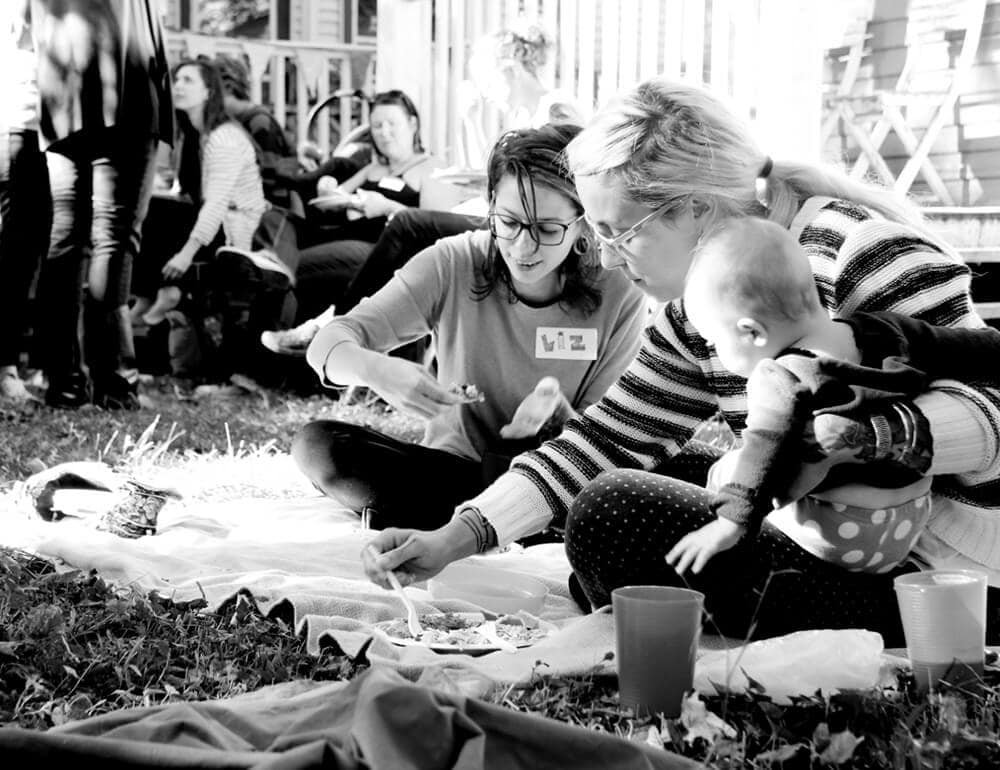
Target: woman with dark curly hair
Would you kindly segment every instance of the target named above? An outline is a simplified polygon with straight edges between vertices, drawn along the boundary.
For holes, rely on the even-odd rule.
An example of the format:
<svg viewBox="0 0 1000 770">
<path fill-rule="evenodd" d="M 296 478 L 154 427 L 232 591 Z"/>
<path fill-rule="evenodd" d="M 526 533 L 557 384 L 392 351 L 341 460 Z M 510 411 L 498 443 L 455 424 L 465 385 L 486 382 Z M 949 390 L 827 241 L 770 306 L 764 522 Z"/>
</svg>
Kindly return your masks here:
<svg viewBox="0 0 1000 770">
<path fill-rule="evenodd" d="M 317 421 L 305 426 L 293 443 L 293 458 L 319 490 L 361 514 L 368 509 L 372 526 L 438 527 L 449 519 L 456 503 L 480 491 L 507 466 L 509 459 L 598 398 L 634 356 L 647 312 L 641 293 L 620 275 L 601 271 L 580 201 L 563 161 L 563 149 L 580 129 L 568 126 L 549 126 L 506 133 L 494 147 L 488 166 L 489 229 L 447 237 L 414 257 L 380 291 L 319 331 L 307 351 L 307 360 L 325 384 L 367 385 L 392 405 L 428 419 L 424 437 L 419 445 L 402 442 L 363 427 L 332 421 Z M 386 352 L 430 333 L 434 337 L 437 373 Z"/>
</svg>

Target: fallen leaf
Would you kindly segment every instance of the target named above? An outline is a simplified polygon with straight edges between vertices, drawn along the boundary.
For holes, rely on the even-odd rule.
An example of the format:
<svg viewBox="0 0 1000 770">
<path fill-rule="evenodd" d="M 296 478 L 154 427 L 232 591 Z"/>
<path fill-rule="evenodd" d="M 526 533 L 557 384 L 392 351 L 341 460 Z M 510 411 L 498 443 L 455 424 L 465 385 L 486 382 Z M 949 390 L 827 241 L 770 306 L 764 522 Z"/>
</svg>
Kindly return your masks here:
<svg viewBox="0 0 1000 770">
<path fill-rule="evenodd" d="M 755 759 L 760 762 L 766 762 L 772 764 L 780 764 L 795 757 L 801 750 L 809 748 L 804 744 L 800 742 L 795 744 L 786 744 L 775 749 L 760 753 L 756 755 Z"/>
<path fill-rule="evenodd" d="M 839 765 L 843 764 L 852 758 L 855 748 L 863 741 L 863 737 L 859 738 L 849 731 L 845 731 L 831 734 L 829 746 L 820 754 L 820 761 L 826 764 L 834 764 Z"/>
<path fill-rule="evenodd" d="M 683 700 L 680 721 L 686 729 L 684 741 L 692 745 L 697 738 L 703 738 L 709 745 L 713 745 L 718 737 L 735 738 L 737 731 L 715 714 L 709 711 L 696 691 Z"/>
</svg>

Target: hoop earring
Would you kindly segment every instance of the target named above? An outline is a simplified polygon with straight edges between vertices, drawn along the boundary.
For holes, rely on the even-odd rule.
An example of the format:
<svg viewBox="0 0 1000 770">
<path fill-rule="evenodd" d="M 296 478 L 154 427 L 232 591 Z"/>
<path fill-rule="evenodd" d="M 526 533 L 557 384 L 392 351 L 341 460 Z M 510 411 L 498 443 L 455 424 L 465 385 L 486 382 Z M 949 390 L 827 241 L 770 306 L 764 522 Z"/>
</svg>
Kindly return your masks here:
<svg viewBox="0 0 1000 770">
<path fill-rule="evenodd" d="M 585 235 L 580 235 L 574 243 L 572 248 L 572 252 L 581 256 L 586 255 L 591 249 L 591 240 Z"/>
</svg>

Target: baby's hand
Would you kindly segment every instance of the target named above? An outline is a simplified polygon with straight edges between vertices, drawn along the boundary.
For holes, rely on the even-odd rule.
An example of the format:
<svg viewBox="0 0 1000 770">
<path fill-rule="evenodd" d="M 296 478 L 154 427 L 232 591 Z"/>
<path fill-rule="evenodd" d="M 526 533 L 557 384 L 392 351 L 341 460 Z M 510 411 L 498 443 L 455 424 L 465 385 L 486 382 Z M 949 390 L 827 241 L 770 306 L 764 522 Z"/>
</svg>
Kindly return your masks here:
<svg viewBox="0 0 1000 770">
<path fill-rule="evenodd" d="M 528 394 L 517 408 L 511 422 L 500 429 L 500 436 L 506 439 L 517 439 L 535 436 L 545 427 L 553 423 L 561 424 L 572 415 L 572 409 L 562 392 L 559 381 L 554 377 L 548 376 L 541 379 L 532 392 Z M 559 418 L 563 413 L 568 416 Z"/>
<path fill-rule="evenodd" d="M 734 546 L 745 533 L 746 527 L 720 517 L 699 529 L 684 536 L 668 553 L 665 558 L 679 575 L 684 573 L 690 565 L 692 573 L 698 574 L 713 556 Z"/>
</svg>

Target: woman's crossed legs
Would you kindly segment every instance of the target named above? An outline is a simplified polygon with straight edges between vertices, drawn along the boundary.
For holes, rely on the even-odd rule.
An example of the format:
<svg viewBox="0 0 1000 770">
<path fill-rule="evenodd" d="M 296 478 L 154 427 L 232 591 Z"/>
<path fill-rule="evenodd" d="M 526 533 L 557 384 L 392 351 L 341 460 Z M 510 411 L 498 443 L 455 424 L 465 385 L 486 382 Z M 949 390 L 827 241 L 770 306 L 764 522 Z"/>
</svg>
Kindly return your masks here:
<svg viewBox="0 0 1000 770">
<path fill-rule="evenodd" d="M 904 642 L 892 581 L 895 575 L 916 569 L 907 565 L 885 575 L 850 572 L 813 556 L 767 522 L 756 539 L 715 556 L 700 574 L 679 576 L 663 559 L 680 537 L 712 520 L 709 492 L 700 486 L 668 476 L 634 470 L 616 470 L 601 474 L 581 491 L 571 508 L 566 527 L 566 552 L 580 584 L 593 608 L 608 604 L 613 588 L 633 584 L 689 586 L 706 594 L 706 630 L 740 638 L 763 638 L 811 628 L 865 628 L 882 633 L 886 646 L 902 646 Z"/>
</svg>

